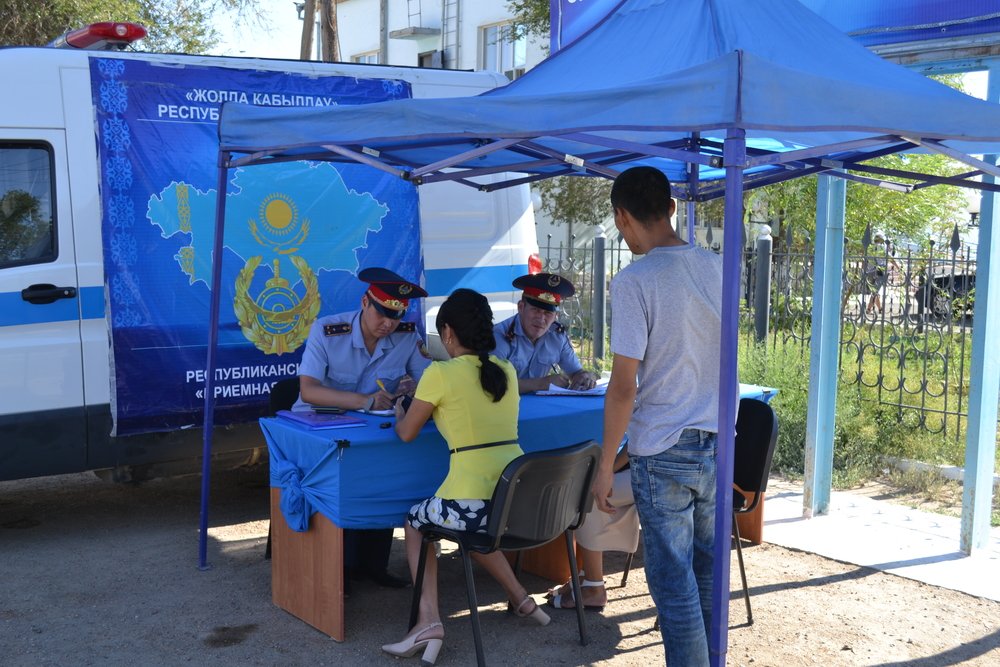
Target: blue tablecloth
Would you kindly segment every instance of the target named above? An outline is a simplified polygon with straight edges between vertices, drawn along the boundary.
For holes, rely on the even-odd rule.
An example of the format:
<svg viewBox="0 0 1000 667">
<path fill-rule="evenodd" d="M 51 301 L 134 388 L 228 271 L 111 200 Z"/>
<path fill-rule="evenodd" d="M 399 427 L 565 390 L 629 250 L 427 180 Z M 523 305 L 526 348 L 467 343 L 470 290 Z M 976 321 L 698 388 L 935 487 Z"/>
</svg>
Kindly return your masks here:
<svg viewBox="0 0 1000 667">
<path fill-rule="evenodd" d="M 290 528 L 297 531 L 307 531 L 310 516 L 318 511 L 343 528 L 383 528 L 400 526 L 407 512 L 413 504 L 433 494 L 447 473 L 449 456 L 445 441 L 430 421 L 413 442 L 401 442 L 392 428 L 380 428 L 384 424 L 392 424 L 392 419 L 360 414 L 368 424 L 362 427 L 326 430 L 312 430 L 281 418 L 262 418 L 260 424 L 269 448 L 271 486 L 282 489 L 281 508 Z M 559 448 L 592 439 L 600 442 L 603 428 L 603 397 L 524 396 L 520 400 L 519 441 L 523 450 L 528 452 Z M 741 396 L 769 400 L 776 390 L 750 385 L 740 385 Z"/>
<path fill-rule="evenodd" d="M 319 511 L 341 528 L 379 528 L 400 526 L 407 512 L 413 504 L 434 494 L 447 472 L 449 456 L 446 443 L 430 421 L 413 442 L 401 442 L 392 428 L 380 428 L 381 424 L 393 422 L 390 418 L 361 415 L 369 425 L 362 427 L 314 431 L 281 418 L 263 418 L 260 423 L 269 447 L 271 486 L 282 489 L 281 510 L 293 530 L 304 531 L 313 512 Z M 521 398 L 518 441 L 525 452 L 559 448 L 592 439 L 600 441 L 603 425 L 603 400 L 599 397 L 528 396 Z"/>
</svg>

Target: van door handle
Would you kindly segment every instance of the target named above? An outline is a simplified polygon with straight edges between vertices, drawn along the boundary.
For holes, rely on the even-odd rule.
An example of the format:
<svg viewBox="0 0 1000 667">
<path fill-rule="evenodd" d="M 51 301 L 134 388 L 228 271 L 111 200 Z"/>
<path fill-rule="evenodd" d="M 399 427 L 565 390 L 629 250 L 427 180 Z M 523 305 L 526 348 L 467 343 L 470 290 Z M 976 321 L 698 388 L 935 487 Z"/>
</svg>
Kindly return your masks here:
<svg viewBox="0 0 1000 667">
<path fill-rule="evenodd" d="M 58 299 L 71 298 L 75 298 L 77 294 L 77 290 L 75 286 L 60 287 L 50 284 L 34 284 L 21 291 L 21 296 L 23 300 L 34 304 L 47 304 L 55 302 Z"/>
</svg>

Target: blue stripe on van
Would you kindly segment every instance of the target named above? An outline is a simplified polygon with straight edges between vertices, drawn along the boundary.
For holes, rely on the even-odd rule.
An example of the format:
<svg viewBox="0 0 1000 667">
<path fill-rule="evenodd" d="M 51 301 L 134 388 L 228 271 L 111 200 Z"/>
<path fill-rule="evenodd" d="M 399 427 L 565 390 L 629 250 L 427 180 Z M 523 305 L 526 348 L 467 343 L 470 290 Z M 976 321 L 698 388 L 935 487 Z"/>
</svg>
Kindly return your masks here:
<svg viewBox="0 0 1000 667">
<path fill-rule="evenodd" d="M 85 287 L 78 291 L 79 304 L 77 299 L 60 299 L 52 303 L 39 305 L 22 300 L 20 292 L 10 292 L 0 293 L 0 326 L 10 326 L 47 323 L 79 320 L 82 312 L 84 319 L 104 318 L 104 287 Z"/>
<path fill-rule="evenodd" d="M 484 293 L 508 291 L 512 289 L 511 283 L 515 278 L 528 273 L 528 264 L 517 265 L 491 266 L 425 270 L 426 288 L 431 296 L 446 296 L 459 287 L 469 288 Z"/>
<path fill-rule="evenodd" d="M 105 316 L 105 295 L 103 286 L 94 286 L 90 287 L 84 287 L 80 291 L 82 319 L 103 319 Z"/>
</svg>

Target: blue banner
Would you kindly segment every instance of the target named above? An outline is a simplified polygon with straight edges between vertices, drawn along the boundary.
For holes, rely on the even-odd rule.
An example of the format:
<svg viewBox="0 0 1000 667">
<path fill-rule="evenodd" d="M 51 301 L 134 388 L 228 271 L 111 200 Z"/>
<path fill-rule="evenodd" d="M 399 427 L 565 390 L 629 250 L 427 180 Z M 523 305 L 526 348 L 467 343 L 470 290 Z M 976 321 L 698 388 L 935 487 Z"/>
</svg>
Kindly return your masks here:
<svg viewBox="0 0 1000 667">
<path fill-rule="evenodd" d="M 91 58 L 91 71 L 98 135 L 107 315 L 112 339 L 112 409 L 116 435 L 175 429 L 201 424 L 207 348 L 212 254 L 218 171 L 217 117 L 221 103 L 231 101 L 270 106 L 356 104 L 410 97 L 407 81 L 326 77 L 196 66 L 181 67 L 113 58 Z M 417 193 L 412 185 L 370 167 L 291 162 L 229 171 L 218 350 L 216 424 L 253 420 L 265 412 L 272 384 L 282 378 L 296 375 L 304 341 L 316 316 L 357 309 L 365 287 L 355 277 L 360 268 L 382 265 L 416 281 L 422 274 Z M 423 324 L 417 307 L 406 318 Z"/>
</svg>

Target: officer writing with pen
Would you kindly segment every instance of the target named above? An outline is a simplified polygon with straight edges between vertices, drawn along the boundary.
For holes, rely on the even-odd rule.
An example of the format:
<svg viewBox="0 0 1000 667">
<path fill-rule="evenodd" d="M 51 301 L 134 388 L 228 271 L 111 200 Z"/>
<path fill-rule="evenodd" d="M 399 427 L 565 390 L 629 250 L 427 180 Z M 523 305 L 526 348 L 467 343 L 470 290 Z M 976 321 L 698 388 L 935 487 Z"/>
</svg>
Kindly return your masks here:
<svg viewBox="0 0 1000 667">
<path fill-rule="evenodd" d="M 549 384 L 583 390 L 594 388 L 595 376 L 583 368 L 564 328 L 557 320 L 561 302 L 576 292 L 571 282 L 556 274 L 541 273 L 522 276 L 513 281 L 513 287 L 523 290 L 517 314 L 495 325 L 494 332 L 496 343 L 495 356 L 509 360 L 517 371 L 519 393 L 526 393 L 548 389 Z"/>
<path fill-rule="evenodd" d="M 368 284 L 359 310 L 321 317 L 312 325 L 299 368 L 300 395 L 292 410 L 310 410 L 314 405 L 355 410 L 388 410 L 397 396 L 411 394 L 431 360 L 413 322 L 401 322 L 411 299 L 428 296 L 421 287 L 384 268 L 368 268 L 359 272 L 358 279 Z M 344 556 L 349 575 L 355 579 L 368 578 L 383 586 L 405 587 L 410 581 L 390 574 L 386 571 L 392 540 L 392 529 L 380 530 L 344 530 Z"/>
</svg>

